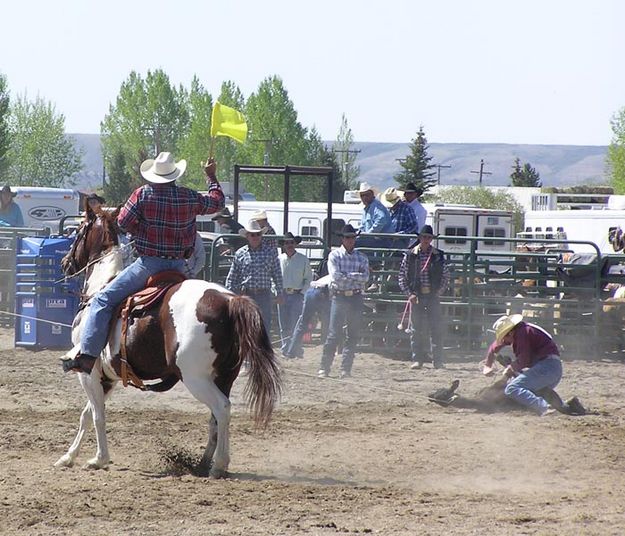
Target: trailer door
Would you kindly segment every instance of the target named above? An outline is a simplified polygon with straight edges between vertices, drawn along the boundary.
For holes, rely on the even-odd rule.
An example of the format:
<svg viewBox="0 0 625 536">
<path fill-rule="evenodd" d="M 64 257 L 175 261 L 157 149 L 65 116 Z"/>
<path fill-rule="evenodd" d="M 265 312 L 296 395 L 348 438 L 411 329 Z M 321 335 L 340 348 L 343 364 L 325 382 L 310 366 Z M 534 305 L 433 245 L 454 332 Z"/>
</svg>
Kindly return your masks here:
<svg viewBox="0 0 625 536">
<path fill-rule="evenodd" d="M 498 215 L 480 214 L 477 218 L 476 236 L 485 237 L 508 238 L 512 237 L 512 216 L 503 214 Z M 489 240 L 485 240 L 479 242 L 478 249 L 494 251 L 511 251 L 513 243 L 509 242 L 495 241 Z"/>
<path fill-rule="evenodd" d="M 448 238 L 436 240 L 434 245 L 445 252 L 470 252 L 470 243 L 464 237 L 472 235 L 472 230 L 474 226 L 474 214 L 459 213 L 452 211 L 437 210 L 432 220 L 434 224 L 433 227 L 435 235 L 446 235 Z"/>
</svg>

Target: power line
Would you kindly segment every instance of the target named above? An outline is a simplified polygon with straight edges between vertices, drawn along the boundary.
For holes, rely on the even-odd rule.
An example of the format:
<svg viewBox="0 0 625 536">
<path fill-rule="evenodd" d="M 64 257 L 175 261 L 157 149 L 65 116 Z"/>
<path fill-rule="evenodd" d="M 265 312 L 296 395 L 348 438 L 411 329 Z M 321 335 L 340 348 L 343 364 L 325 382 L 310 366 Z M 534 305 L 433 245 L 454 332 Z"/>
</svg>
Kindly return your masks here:
<svg viewBox="0 0 625 536">
<path fill-rule="evenodd" d="M 440 172 L 441 168 L 447 169 L 453 167 L 450 165 L 445 165 L 437 164 L 433 164 L 437 169 L 437 185 L 440 186 Z"/>
</svg>

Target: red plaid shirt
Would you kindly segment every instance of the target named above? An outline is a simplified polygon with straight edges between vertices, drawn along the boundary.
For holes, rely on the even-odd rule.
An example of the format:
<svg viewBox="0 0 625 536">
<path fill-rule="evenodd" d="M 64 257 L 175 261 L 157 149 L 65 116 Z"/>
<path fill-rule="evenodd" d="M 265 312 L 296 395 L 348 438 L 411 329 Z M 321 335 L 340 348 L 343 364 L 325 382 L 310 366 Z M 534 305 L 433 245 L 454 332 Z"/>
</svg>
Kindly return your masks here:
<svg viewBox="0 0 625 536">
<path fill-rule="evenodd" d="M 117 220 L 120 227 L 133 235 L 136 250 L 140 256 L 150 256 L 183 258 L 191 253 L 194 244 L 196 231 L 195 219 L 197 214 L 208 214 L 216 212 L 224 207 L 224 197 L 220 184 L 215 182 L 210 184 L 208 194 L 204 195 L 188 188 L 178 186 L 174 183 L 164 184 L 147 184 L 135 190 L 121 210 Z"/>
</svg>

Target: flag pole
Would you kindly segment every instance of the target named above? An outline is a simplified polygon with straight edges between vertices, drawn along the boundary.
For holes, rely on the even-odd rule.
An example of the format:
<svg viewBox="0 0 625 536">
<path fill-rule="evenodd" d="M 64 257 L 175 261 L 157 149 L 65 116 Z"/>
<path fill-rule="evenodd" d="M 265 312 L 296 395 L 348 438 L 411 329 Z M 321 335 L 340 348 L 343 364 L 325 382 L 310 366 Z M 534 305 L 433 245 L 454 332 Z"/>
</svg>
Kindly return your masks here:
<svg viewBox="0 0 625 536">
<path fill-rule="evenodd" d="M 207 163 L 211 160 L 213 156 L 213 152 L 214 146 L 215 136 L 211 136 L 211 140 L 209 150 L 209 155 Z"/>
</svg>

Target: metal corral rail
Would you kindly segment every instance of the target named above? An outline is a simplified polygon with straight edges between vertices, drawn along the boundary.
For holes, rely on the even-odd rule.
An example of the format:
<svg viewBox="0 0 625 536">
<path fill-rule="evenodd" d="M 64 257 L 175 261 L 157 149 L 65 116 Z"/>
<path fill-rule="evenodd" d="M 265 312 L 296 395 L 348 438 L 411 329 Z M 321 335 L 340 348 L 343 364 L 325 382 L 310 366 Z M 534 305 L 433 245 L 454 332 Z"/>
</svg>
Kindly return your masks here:
<svg viewBox="0 0 625 536">
<path fill-rule="evenodd" d="M 15 306 L 16 276 L 16 257 L 19 238 L 27 236 L 34 237 L 42 237 L 49 236 L 50 229 L 36 228 L 0 227 L 0 323 L 4 326 L 13 326 L 15 316 L 1 313 L 6 312 L 13 313 Z"/>
<path fill-rule="evenodd" d="M 606 313 L 606 285 L 625 283 L 625 255 L 602 255 L 594 243 L 568 240 L 568 246 L 589 245 L 595 250 L 595 255 L 571 256 L 571 249 L 563 250 L 558 240 L 494 238 L 489 237 L 489 241 L 511 243 L 515 250 L 503 252 L 478 249 L 485 237 L 462 237 L 469 247 L 467 253 L 446 254 L 451 273 L 451 286 L 442 298 L 445 337 L 444 344 L 450 355 L 484 351 L 493 339 L 492 324 L 501 314 L 522 313 L 530 322 L 534 321 L 556 335 L 557 341 L 565 351 L 594 354 L 607 352 L 621 354 L 624 345 L 623 322 L 625 311 L 622 304 L 616 304 L 610 314 Z M 406 304 L 406 296 L 400 291 L 397 277 L 404 250 L 360 248 L 369 256 L 372 274 L 366 297 L 365 323 L 363 345 L 373 351 L 390 353 L 398 357 L 409 358 L 409 334 L 397 328 Z M 458 237 L 438 236 L 439 241 Z M 533 246 L 540 246 L 540 251 L 534 250 Z"/>
</svg>

